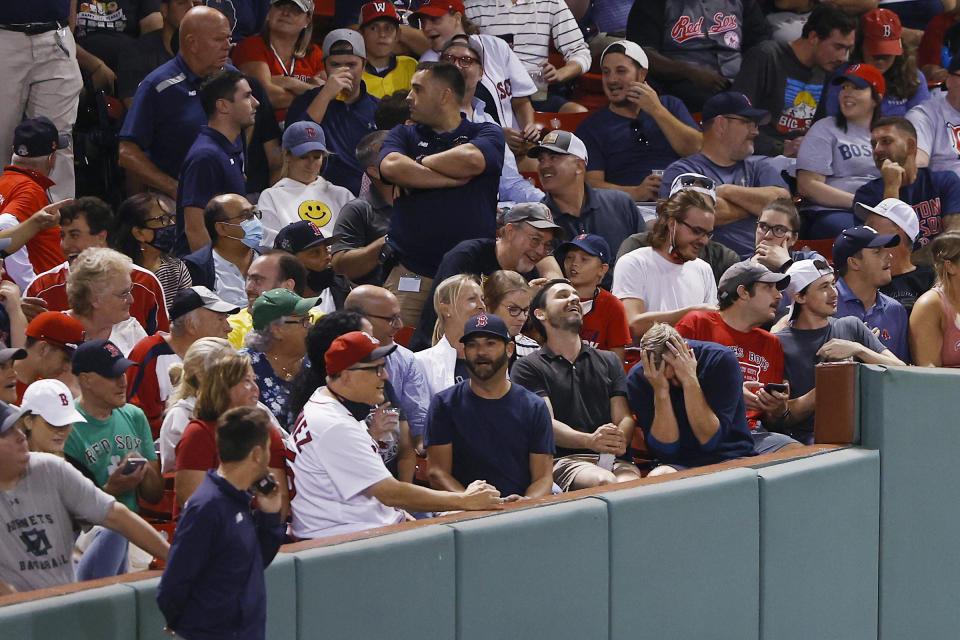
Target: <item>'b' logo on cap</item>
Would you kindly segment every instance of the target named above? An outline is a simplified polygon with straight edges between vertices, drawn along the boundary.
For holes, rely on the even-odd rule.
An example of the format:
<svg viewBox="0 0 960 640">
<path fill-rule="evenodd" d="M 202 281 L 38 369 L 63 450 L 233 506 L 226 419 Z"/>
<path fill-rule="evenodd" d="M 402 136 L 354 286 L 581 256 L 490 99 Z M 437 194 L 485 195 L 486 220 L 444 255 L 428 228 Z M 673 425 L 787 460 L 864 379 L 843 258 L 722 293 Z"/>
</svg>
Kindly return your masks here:
<svg viewBox="0 0 960 640">
<path fill-rule="evenodd" d="M 487 316 L 485 315 L 481 315 L 477 317 L 476 324 L 478 328 L 487 326 Z"/>
</svg>

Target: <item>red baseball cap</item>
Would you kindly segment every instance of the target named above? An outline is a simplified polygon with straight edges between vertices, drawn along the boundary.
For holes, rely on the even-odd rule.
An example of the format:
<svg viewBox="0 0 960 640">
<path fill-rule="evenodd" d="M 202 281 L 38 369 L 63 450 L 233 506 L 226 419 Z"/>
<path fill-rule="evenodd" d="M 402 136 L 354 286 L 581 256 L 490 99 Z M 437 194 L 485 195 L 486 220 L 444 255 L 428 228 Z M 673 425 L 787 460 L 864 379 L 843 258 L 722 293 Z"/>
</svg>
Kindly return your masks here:
<svg viewBox="0 0 960 640">
<path fill-rule="evenodd" d="M 903 51 L 901 39 L 902 29 L 900 20 L 896 13 L 887 9 L 880 8 L 870 10 L 863 15 L 861 21 L 863 36 L 863 49 L 870 56 L 887 55 L 901 55 Z"/>
<path fill-rule="evenodd" d="M 395 7 L 391 1 L 385 0 L 382 1 L 368 2 L 361 7 L 361 27 L 375 20 L 384 18 L 393 20 L 399 24 L 400 20 Z"/>
<path fill-rule="evenodd" d="M 365 332 L 359 331 L 353 331 L 340 336 L 333 341 L 324 356 L 328 375 L 336 375 L 355 364 L 362 362 L 371 362 L 382 358 L 390 354 L 398 347 L 395 343 L 389 346 L 381 346 L 379 341 Z"/>
<path fill-rule="evenodd" d="M 83 325 L 76 319 L 63 313 L 55 311 L 47 311 L 36 316 L 27 326 L 25 333 L 27 337 L 41 340 L 53 345 L 73 352 L 84 339 L 85 330 Z"/>
<path fill-rule="evenodd" d="M 411 15 L 426 15 L 434 17 L 439 17 L 451 12 L 458 12 L 465 15 L 465 7 L 461 0 L 425 0 L 416 11 Z"/>
<path fill-rule="evenodd" d="M 833 84 L 838 85 L 846 81 L 850 81 L 859 88 L 873 87 L 882 98 L 885 93 L 885 80 L 881 72 L 876 68 L 863 62 L 849 66 L 844 73 L 833 80 Z"/>
</svg>

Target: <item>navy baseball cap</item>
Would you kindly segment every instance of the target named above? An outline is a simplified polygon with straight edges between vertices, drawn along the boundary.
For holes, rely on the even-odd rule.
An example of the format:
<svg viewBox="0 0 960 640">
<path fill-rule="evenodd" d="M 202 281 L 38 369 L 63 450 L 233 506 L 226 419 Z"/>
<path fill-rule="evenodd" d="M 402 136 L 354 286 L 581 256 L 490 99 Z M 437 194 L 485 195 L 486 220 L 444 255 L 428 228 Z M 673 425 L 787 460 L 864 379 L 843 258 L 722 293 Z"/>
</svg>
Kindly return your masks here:
<svg viewBox="0 0 960 640">
<path fill-rule="evenodd" d="M 124 374 L 135 362 L 124 357 L 119 348 L 109 340 L 103 339 L 98 339 L 82 343 L 73 354 L 72 363 L 72 370 L 73 374 L 92 372 L 107 378 L 117 378 Z"/>
<path fill-rule="evenodd" d="M 61 135 L 51 120 L 43 116 L 35 118 L 23 120 L 14 130 L 13 148 L 15 155 L 22 157 L 40 157 L 47 156 L 58 150 L 69 147 L 69 140 L 66 135 Z"/>
<path fill-rule="evenodd" d="M 702 121 L 706 122 L 718 116 L 725 115 L 737 115 L 749 118 L 759 125 L 766 125 L 772 117 L 768 111 L 754 108 L 748 97 L 742 93 L 729 91 L 714 95 L 704 103 L 702 110 Z"/>
<path fill-rule="evenodd" d="M 574 247 L 581 249 L 589 254 L 600 258 L 603 264 L 610 264 L 610 252 L 609 245 L 603 237 L 595 234 L 588 234 L 584 233 L 577 236 L 562 245 L 558 248 L 558 252 L 565 252 Z"/>
<path fill-rule="evenodd" d="M 310 121 L 299 121 L 286 128 L 282 137 L 282 147 L 297 156 L 302 156 L 312 151 L 321 151 L 325 153 L 330 153 L 326 145 L 324 132 L 320 126 Z"/>
<path fill-rule="evenodd" d="M 503 320 L 499 316 L 492 314 L 480 314 L 471 318 L 465 323 L 464 334 L 460 340 L 461 343 L 466 343 L 472 335 L 483 334 L 499 338 L 507 342 L 511 341 L 512 339 Z"/>
<path fill-rule="evenodd" d="M 865 248 L 890 247 L 897 246 L 900 241 L 900 236 L 891 234 L 880 234 L 871 227 L 865 225 L 844 230 L 836 239 L 833 248 L 833 261 L 838 268 L 846 264 L 846 260 L 859 251 Z"/>
<path fill-rule="evenodd" d="M 302 220 L 285 225 L 278 233 L 274 242 L 274 248 L 295 254 L 321 244 L 330 244 L 340 238 L 340 236 L 325 237 L 318 227 L 309 221 Z"/>
</svg>

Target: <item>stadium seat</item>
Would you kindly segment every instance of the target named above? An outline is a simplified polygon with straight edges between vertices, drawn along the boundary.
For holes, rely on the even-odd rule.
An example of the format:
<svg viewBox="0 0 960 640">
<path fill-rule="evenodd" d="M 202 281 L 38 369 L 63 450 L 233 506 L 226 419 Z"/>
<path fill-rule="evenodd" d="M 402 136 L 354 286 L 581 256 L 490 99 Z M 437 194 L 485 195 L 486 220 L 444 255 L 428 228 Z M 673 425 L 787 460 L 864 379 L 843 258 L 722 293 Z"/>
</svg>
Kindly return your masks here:
<svg viewBox="0 0 960 640">
<path fill-rule="evenodd" d="M 164 492 L 160 502 L 155 504 L 150 504 L 138 496 L 138 504 L 140 508 L 140 513 L 144 518 L 162 520 L 172 520 L 175 502 L 175 495 L 174 482 L 175 474 L 171 473 L 163 474 L 164 488 Z"/>
<path fill-rule="evenodd" d="M 574 132 L 581 122 L 590 115 L 590 112 L 566 113 L 534 112 L 534 121 L 538 128 L 545 133 L 557 129 Z"/>
<path fill-rule="evenodd" d="M 826 238 L 828 239 L 799 239 L 792 249 L 797 250 L 816 251 L 827 259 L 833 265 L 832 254 L 834 239 Z"/>
<path fill-rule="evenodd" d="M 520 174 L 526 179 L 534 184 L 537 188 L 541 188 L 538 172 L 534 171 L 521 171 Z"/>
<path fill-rule="evenodd" d="M 415 329 L 414 327 L 403 326 L 394 336 L 394 342 L 402 346 L 407 347 L 414 333 Z"/>
</svg>

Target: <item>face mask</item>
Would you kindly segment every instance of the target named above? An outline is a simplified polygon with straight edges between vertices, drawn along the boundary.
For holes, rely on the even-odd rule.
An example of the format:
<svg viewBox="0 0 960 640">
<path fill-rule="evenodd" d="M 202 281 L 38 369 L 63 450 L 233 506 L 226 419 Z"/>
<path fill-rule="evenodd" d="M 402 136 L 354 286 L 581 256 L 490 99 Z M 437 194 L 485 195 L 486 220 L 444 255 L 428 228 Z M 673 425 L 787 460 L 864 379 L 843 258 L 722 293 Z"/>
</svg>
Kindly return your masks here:
<svg viewBox="0 0 960 640">
<path fill-rule="evenodd" d="M 238 225 L 243 229 L 245 234 L 241 241 L 245 245 L 253 249 L 258 248 L 262 242 L 264 234 L 264 227 L 261 220 L 255 217 L 253 217 Z"/>
<path fill-rule="evenodd" d="M 176 238 L 176 226 L 169 226 L 158 229 L 154 229 L 154 236 L 152 240 L 146 243 L 165 254 L 170 253 L 173 249 Z"/>
<path fill-rule="evenodd" d="M 321 271 L 307 271 L 307 284 L 310 289 L 318 293 L 322 292 L 333 284 L 335 274 L 332 268 Z"/>
</svg>

